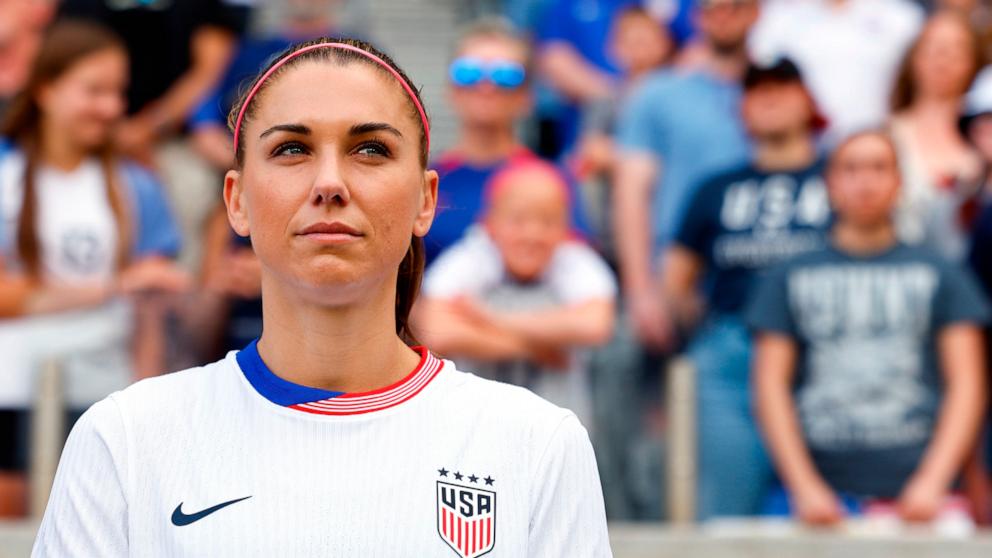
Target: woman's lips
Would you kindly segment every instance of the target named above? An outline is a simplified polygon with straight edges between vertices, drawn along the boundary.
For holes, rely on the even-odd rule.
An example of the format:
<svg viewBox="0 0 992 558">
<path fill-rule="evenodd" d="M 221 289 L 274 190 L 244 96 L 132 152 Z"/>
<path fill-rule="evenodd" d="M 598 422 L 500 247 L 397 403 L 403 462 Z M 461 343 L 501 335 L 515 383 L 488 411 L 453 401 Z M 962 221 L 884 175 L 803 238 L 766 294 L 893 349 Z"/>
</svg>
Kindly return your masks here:
<svg viewBox="0 0 992 558">
<path fill-rule="evenodd" d="M 343 223 L 337 222 L 331 223 L 318 223 L 308 226 L 297 234 L 309 240 L 324 244 L 343 244 L 356 241 L 364 236 L 360 231 Z"/>
</svg>

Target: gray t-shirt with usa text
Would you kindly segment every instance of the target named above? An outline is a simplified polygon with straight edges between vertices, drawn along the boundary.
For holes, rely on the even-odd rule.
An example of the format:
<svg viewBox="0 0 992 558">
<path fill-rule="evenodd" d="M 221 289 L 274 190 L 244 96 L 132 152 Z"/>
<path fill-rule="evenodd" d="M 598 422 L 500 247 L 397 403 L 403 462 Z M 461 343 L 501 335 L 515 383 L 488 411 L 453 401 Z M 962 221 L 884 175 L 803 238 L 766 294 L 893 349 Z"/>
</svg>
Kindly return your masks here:
<svg viewBox="0 0 992 558">
<path fill-rule="evenodd" d="M 804 436 L 819 471 L 835 490 L 862 496 L 894 499 L 917 467 L 933 433 L 942 396 L 942 383 L 937 354 L 937 336 L 944 327 L 957 323 L 985 324 L 990 314 L 987 303 L 970 274 L 927 250 L 898 244 L 881 253 L 868 256 L 851 255 L 831 246 L 803 255 L 777 268 L 760 286 L 746 313 L 749 325 L 757 331 L 776 332 L 793 337 L 801 348 L 793 392 Z"/>
</svg>

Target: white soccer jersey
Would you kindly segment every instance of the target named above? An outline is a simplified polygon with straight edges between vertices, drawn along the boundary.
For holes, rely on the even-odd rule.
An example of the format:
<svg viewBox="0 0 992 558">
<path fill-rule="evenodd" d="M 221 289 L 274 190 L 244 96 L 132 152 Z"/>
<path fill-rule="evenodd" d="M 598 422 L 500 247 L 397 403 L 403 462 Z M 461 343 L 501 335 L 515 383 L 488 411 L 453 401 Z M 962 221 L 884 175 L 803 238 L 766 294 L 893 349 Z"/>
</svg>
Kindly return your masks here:
<svg viewBox="0 0 992 558">
<path fill-rule="evenodd" d="M 421 365 L 400 382 L 372 393 L 344 394 L 300 386 L 279 378 L 266 367 L 253 344 L 215 364 L 140 382 L 94 405 L 77 423 L 66 446 L 33 554 L 38 557 L 203 556 L 477 557 L 598 557 L 611 556 L 597 468 L 588 435 L 572 413 L 549 404 L 523 389 L 479 379 L 422 350 Z"/>
</svg>

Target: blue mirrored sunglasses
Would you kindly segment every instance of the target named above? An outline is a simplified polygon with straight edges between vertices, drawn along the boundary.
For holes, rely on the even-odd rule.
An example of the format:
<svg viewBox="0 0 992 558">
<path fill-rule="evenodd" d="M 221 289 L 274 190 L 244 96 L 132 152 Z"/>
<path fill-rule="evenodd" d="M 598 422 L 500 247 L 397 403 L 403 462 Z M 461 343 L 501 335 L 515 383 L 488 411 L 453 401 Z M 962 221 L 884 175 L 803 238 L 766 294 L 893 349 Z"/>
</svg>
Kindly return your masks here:
<svg viewBox="0 0 992 558">
<path fill-rule="evenodd" d="M 488 81 L 503 89 L 516 89 L 523 85 L 526 79 L 526 70 L 521 64 L 512 61 L 502 60 L 484 61 L 476 58 L 462 57 L 453 61 L 449 69 L 449 77 L 455 85 L 461 87 L 469 87 L 474 86 L 484 81 Z"/>
</svg>

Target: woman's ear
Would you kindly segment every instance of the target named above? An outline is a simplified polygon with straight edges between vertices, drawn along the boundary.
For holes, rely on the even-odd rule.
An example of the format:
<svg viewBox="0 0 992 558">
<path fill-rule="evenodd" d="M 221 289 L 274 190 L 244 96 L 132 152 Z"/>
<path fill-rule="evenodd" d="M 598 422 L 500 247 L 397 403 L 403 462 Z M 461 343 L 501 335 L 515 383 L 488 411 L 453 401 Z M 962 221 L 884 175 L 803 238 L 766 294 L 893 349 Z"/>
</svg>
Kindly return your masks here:
<svg viewBox="0 0 992 558">
<path fill-rule="evenodd" d="M 433 170 L 428 170 L 424 172 L 424 179 L 422 183 L 421 202 L 414 225 L 413 232 L 414 236 L 423 237 L 428 233 L 434 218 L 436 209 L 439 179 L 437 172 Z"/>
<path fill-rule="evenodd" d="M 243 188 L 243 184 L 241 180 L 240 171 L 234 170 L 230 170 L 225 174 L 224 183 L 224 198 L 229 222 L 232 228 L 239 236 L 246 237 L 250 236 L 249 217 L 244 198 L 245 193 Z"/>
</svg>

